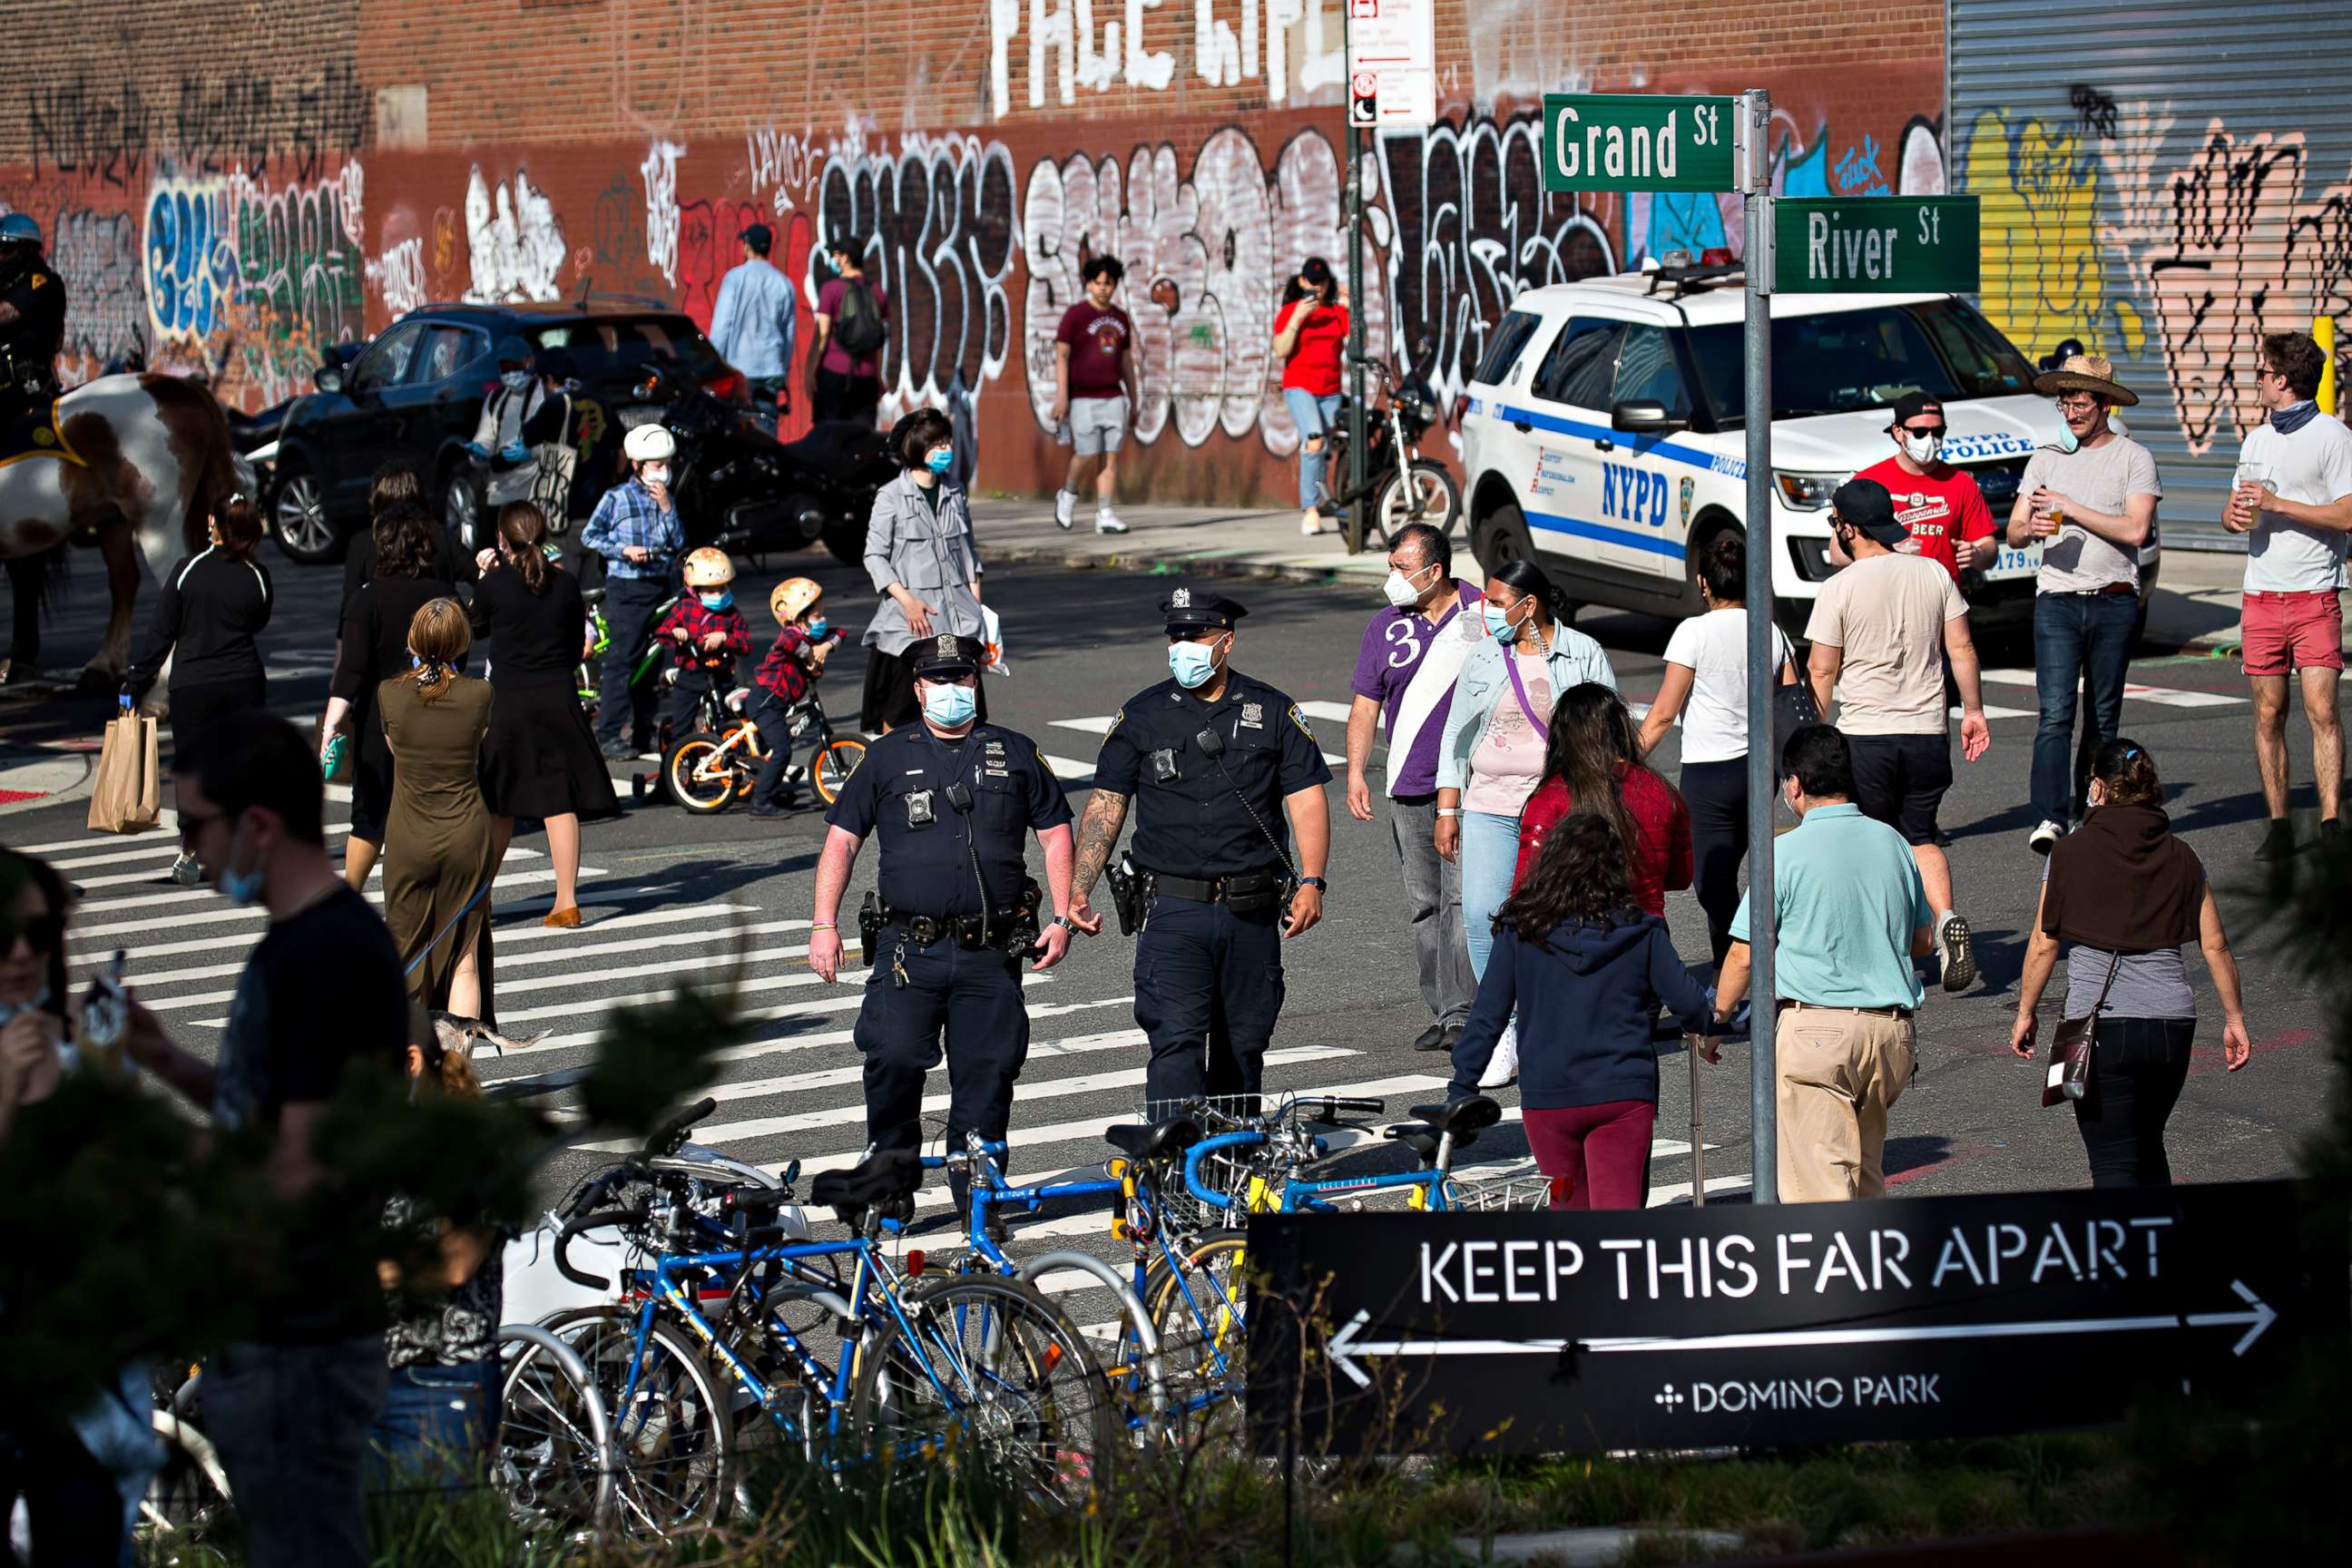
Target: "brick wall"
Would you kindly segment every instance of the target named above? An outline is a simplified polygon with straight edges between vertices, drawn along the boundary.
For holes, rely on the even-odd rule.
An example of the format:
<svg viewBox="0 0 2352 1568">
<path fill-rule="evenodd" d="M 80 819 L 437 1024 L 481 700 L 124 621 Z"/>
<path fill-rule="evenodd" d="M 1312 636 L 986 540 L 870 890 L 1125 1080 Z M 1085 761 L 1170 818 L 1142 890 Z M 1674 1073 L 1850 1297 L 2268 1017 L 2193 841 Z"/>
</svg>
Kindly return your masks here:
<svg viewBox="0 0 2352 1568">
<path fill-rule="evenodd" d="M 660 294 L 705 320 L 740 224 L 759 217 L 779 229 L 782 262 L 814 291 L 810 247 L 831 226 L 874 237 L 872 262 L 901 308 L 889 355 L 890 408 L 943 402 L 979 445 L 981 489 L 1034 491 L 1059 473 L 1047 430 L 1052 331 L 1085 256 L 1112 250 L 1129 263 L 1126 304 L 1138 321 L 1145 405 L 1126 474 L 1135 493 L 1234 501 L 1285 498 L 1295 440 L 1265 350 L 1278 283 L 1311 253 L 1342 260 L 1339 0 L 342 0 L 339 3 L 65 5 L 17 0 L 21 91 L 0 97 L 0 203 L 31 211 L 54 231 L 76 303 L 68 368 L 87 375 L 126 349 L 210 377 L 249 407 L 303 386 L 321 348 L 434 298 L 573 298 L 582 288 Z M 1633 265 L 1657 249 L 1738 243 L 1737 209 L 1707 199 L 1549 198 L 1540 191 L 1532 109 L 1542 89 L 1773 91 L 1778 177 L 1790 191 L 1941 190 L 1941 0 L 1792 9 L 1748 0 L 1673 10 L 1585 0 L 1438 0 L 1442 126 L 1381 139 L 1370 157 L 1367 325 L 1373 342 L 1448 393 L 1475 367 L 1488 329 L 1517 289 Z"/>
</svg>

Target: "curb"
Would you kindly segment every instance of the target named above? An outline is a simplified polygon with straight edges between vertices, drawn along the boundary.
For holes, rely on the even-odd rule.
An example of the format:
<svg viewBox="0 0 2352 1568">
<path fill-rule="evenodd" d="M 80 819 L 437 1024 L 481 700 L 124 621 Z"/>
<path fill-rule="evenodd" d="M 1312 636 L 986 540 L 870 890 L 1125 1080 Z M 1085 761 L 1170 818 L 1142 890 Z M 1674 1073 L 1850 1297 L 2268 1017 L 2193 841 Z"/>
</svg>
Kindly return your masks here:
<svg viewBox="0 0 2352 1568">
<path fill-rule="evenodd" d="M 1368 570 L 1350 571 L 1342 565 L 1321 566 L 1263 556 L 1171 555 L 1083 551 L 1049 544 L 983 544 L 976 552 L 983 564 L 1044 564 L 1066 569 L 1118 571 L 1150 576 L 1177 575 L 1331 586 L 1360 575 L 1373 582 L 1378 576 Z"/>
<path fill-rule="evenodd" d="M 96 751 L 20 753 L 12 762 L 0 755 L 0 816 L 38 809 L 88 797 L 91 792 L 97 756 Z"/>
</svg>

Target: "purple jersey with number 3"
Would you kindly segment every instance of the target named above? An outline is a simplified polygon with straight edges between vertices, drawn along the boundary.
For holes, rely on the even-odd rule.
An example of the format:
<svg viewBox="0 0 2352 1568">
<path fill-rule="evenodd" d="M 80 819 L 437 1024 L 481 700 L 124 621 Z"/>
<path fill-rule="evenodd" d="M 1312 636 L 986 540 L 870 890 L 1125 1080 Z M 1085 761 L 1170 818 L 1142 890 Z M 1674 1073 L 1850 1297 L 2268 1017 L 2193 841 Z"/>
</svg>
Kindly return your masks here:
<svg viewBox="0 0 2352 1568">
<path fill-rule="evenodd" d="M 1434 792 L 1437 754 L 1453 692 L 1468 646 L 1462 619 L 1464 610 L 1483 601 L 1478 588 L 1455 579 L 1456 603 L 1434 626 L 1416 609 L 1385 609 L 1374 616 L 1364 633 L 1351 682 L 1353 694 L 1381 702 L 1389 740 L 1388 794 L 1393 797 L 1427 795 Z M 1433 664 L 1430 658 L 1442 641 L 1446 645 Z M 1414 689 L 1417 675 L 1429 678 Z"/>
</svg>

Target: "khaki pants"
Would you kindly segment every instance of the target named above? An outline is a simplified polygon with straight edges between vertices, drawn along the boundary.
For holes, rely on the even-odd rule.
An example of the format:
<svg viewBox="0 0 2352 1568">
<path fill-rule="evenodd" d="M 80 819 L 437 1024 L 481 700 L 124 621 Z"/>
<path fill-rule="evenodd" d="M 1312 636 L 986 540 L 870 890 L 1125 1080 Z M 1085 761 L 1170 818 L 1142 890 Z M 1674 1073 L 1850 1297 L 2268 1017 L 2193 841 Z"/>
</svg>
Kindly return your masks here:
<svg viewBox="0 0 2352 1568">
<path fill-rule="evenodd" d="M 1781 1202 L 1834 1201 L 1885 1196 L 1883 1161 L 1888 1110 L 1908 1085 L 1916 1062 L 1914 1021 L 1883 1014 L 1790 1007 L 1780 1014 L 1777 1031 L 1778 1173 Z"/>
</svg>

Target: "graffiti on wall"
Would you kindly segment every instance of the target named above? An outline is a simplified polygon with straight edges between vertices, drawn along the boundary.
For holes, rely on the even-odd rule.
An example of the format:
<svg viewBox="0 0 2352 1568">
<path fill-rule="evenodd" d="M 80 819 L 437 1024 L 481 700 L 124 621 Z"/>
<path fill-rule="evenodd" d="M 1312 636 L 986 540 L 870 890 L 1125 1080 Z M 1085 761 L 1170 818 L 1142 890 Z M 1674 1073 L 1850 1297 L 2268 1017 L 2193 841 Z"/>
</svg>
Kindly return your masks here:
<svg viewBox="0 0 2352 1568">
<path fill-rule="evenodd" d="M 547 301 L 558 299 L 557 278 L 567 254 L 563 233 L 548 195 L 533 186 L 526 172 L 518 171 L 510 180 L 490 186 L 478 163 L 471 170 L 464 206 L 470 280 L 464 298 L 475 303 Z"/>
<path fill-rule="evenodd" d="M 62 360 L 78 382 L 131 356 L 145 357 L 149 325 L 141 285 L 141 242 L 136 221 L 127 210 L 104 211 L 82 207 L 61 210 L 45 223 L 48 257 L 61 276 L 88 281 L 69 292 Z"/>
<path fill-rule="evenodd" d="M 1270 107 L 1340 85 L 1345 69 L 1339 0 L 1192 0 L 1188 49 L 1181 0 L 1102 0 L 1100 27 L 1093 0 L 982 0 L 989 29 L 991 106 L 999 121 L 1021 108 L 1069 107 L 1120 86 L 1156 92 L 1167 90 L 1180 75 L 1221 88 L 1262 80 Z M 1161 41 L 1175 47 L 1151 49 L 1144 37 L 1147 17 Z"/>
<path fill-rule="evenodd" d="M 136 82 L 115 76 L 95 80 L 85 72 L 68 81 L 37 83 L 25 90 L 24 102 L 34 171 L 84 175 L 113 186 L 129 188 L 151 174 L 151 159 L 167 150 L 175 169 L 190 174 L 220 174 L 278 163 L 298 182 L 311 183 L 344 154 L 363 149 L 373 125 L 373 100 L 349 62 L 329 60 L 314 76 L 289 80 L 240 72 L 181 75 L 173 91 L 150 96 Z"/>
<path fill-rule="evenodd" d="M 1229 127 L 1213 134 L 1184 169 L 1171 144 L 1136 148 L 1124 167 L 1115 158 L 1042 161 L 1032 169 L 1024 200 L 1023 230 L 1029 277 L 1024 306 L 1024 349 L 1031 408 L 1041 427 L 1051 428 L 1057 330 L 1062 314 L 1083 297 L 1083 265 L 1093 255 L 1117 255 L 1127 268 L 1120 299 L 1134 323 L 1139 400 L 1135 435 L 1148 444 L 1171 426 L 1184 445 L 1196 447 L 1219 432 L 1238 439 L 1256 429 L 1269 451 L 1295 451 L 1298 440 L 1279 393 L 1270 342 L 1281 289 L 1310 256 L 1342 258 L 1338 155 L 1319 132 L 1301 132 L 1284 145 L 1269 169 L 1246 132 Z M 1386 311 L 1377 292 L 1367 305 L 1367 341 L 1375 353 L 1386 337 Z"/>
<path fill-rule="evenodd" d="M 2315 314 L 2352 315 L 2352 172 L 2315 168 L 2302 131 L 2235 131 L 2218 116 L 2195 132 L 2163 104 L 2117 101 L 2091 84 L 2076 84 L 2063 116 L 1986 110 L 1970 124 L 1961 148 L 1963 187 L 1982 198 L 1986 314 L 2033 357 L 2070 337 L 2117 360 L 2160 360 L 2186 447 L 2198 456 L 2235 441 L 2262 420 L 2251 375 L 2263 333 L 2308 328 Z"/>
</svg>

